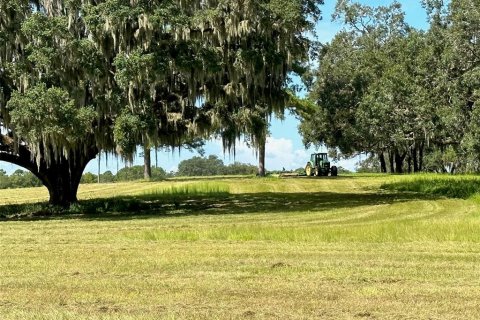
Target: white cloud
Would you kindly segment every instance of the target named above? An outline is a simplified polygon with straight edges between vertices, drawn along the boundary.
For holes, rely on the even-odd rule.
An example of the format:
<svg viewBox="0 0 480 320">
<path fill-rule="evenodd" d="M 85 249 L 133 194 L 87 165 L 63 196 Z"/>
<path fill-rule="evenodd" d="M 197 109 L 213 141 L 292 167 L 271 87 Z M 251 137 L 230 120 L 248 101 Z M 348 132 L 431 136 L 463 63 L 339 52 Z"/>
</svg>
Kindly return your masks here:
<svg viewBox="0 0 480 320">
<path fill-rule="evenodd" d="M 284 138 L 279 138 L 269 137 L 267 138 L 266 151 L 266 157 L 268 158 L 277 159 L 275 158 L 284 159 L 287 155 L 287 158 L 290 158 L 291 153 L 293 150 L 293 144 L 292 140 Z"/>
<path fill-rule="evenodd" d="M 288 170 L 297 168 L 303 166 L 306 161 L 303 150 L 294 150 L 293 145 L 293 141 L 289 139 L 283 138 L 278 138 L 271 137 L 267 138 L 266 151 L 266 165 L 267 169 L 272 170 L 278 170 L 284 168 Z"/>
</svg>

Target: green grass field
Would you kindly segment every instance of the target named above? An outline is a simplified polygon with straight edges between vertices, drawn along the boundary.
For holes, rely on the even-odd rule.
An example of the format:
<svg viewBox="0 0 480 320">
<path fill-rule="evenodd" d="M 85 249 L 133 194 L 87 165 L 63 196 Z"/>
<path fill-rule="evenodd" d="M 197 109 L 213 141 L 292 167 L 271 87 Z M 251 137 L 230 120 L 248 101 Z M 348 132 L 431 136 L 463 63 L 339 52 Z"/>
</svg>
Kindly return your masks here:
<svg viewBox="0 0 480 320">
<path fill-rule="evenodd" d="M 0 222 L 0 319 L 480 319 L 480 180 L 475 177 L 456 178 L 437 176 L 406 177 L 373 175 L 315 179 L 299 178 L 229 178 L 180 180 L 150 183 L 82 185 L 79 194 L 82 209 L 77 213 L 48 216 L 16 215 L 12 212 L 32 205 L 24 204 L 47 200 L 47 191 L 42 189 L 0 190 L 3 218 Z"/>
</svg>

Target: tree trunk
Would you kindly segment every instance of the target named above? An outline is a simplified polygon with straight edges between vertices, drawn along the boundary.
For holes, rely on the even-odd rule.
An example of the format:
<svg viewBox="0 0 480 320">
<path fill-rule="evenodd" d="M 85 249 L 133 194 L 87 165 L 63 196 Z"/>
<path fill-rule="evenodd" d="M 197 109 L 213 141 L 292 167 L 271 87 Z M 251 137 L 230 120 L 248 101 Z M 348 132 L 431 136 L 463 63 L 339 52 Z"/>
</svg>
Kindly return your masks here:
<svg viewBox="0 0 480 320">
<path fill-rule="evenodd" d="M 419 172 L 423 171 L 423 160 L 424 146 L 424 142 L 422 142 L 420 147 L 419 150 Z"/>
<path fill-rule="evenodd" d="M 49 164 L 42 160 L 39 165 L 33 161 L 30 152 L 24 147 L 20 146 L 18 153 L 8 152 L 0 152 L 0 161 L 6 161 L 20 166 L 28 170 L 41 180 L 49 192 L 49 204 L 66 207 L 77 201 L 77 193 L 83 171 L 90 160 L 94 159 L 98 152 L 96 147 L 89 149 L 85 154 L 80 146 L 77 151 L 70 152 L 68 159 L 61 155 L 57 160 L 52 156 L 52 162 Z"/>
<path fill-rule="evenodd" d="M 379 153 L 379 157 L 381 170 L 382 173 L 387 173 L 387 170 L 385 158 L 383 151 Z"/>
<path fill-rule="evenodd" d="M 266 140 L 265 138 L 261 138 L 260 141 L 258 148 L 259 163 L 258 168 L 258 176 L 265 177 L 266 173 L 265 166 L 265 150 Z"/>
<path fill-rule="evenodd" d="M 399 150 L 395 150 L 395 172 L 399 174 L 402 174 L 403 172 L 403 164 L 406 154 L 405 152 L 402 156 L 398 151 Z"/>
<path fill-rule="evenodd" d="M 100 153 L 98 157 L 98 161 L 97 168 L 98 166 L 97 177 L 97 183 L 100 184 L 101 182 L 101 155 Z"/>
<path fill-rule="evenodd" d="M 77 201 L 77 192 L 84 169 L 90 160 L 94 159 L 97 154 L 96 150 L 92 150 L 89 154 L 84 155 L 79 152 L 72 152 L 67 160 L 64 156 L 54 161 L 47 167 L 44 163 L 40 167 L 37 175 L 49 191 L 49 204 L 67 207 Z"/>
<path fill-rule="evenodd" d="M 412 148 L 411 152 L 411 156 L 413 160 L 413 167 L 414 173 L 420 172 L 419 171 L 418 161 L 417 154 L 417 149 L 416 145 Z"/>
<path fill-rule="evenodd" d="M 411 153 L 410 153 L 407 158 L 408 168 L 408 173 L 411 174 L 412 172 L 412 160 Z"/>
<path fill-rule="evenodd" d="M 49 192 L 49 204 L 66 207 L 75 202 L 77 202 L 77 194 L 78 188 L 83 171 L 86 165 L 71 166 L 72 161 L 68 161 L 64 159 L 58 161 L 51 167 L 45 171 L 40 172 L 42 182 L 47 188 Z"/>
<path fill-rule="evenodd" d="M 149 147 L 145 146 L 144 147 L 144 179 L 149 180 L 150 180 L 152 176 L 151 169 L 151 150 Z"/>
<path fill-rule="evenodd" d="M 391 174 L 395 173 L 394 160 L 394 153 L 391 151 L 389 151 L 389 158 L 390 172 Z"/>
</svg>

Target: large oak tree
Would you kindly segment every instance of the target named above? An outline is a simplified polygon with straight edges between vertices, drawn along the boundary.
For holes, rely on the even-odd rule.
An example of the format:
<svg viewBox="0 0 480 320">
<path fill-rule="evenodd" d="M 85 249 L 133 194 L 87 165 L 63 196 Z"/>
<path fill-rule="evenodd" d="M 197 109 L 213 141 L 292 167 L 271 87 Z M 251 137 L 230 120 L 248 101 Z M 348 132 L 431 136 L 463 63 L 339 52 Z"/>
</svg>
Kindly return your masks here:
<svg viewBox="0 0 480 320">
<path fill-rule="evenodd" d="M 1 129 L 0 160 L 17 164 L 33 172 L 49 189 L 51 204 L 67 205 L 75 201 L 81 175 L 87 163 L 101 151 L 118 153 L 130 158 L 138 145 L 160 145 L 179 146 L 187 140 L 217 134 L 223 137 L 225 148 L 232 148 L 238 136 L 253 133 L 237 120 L 248 111 L 262 106 L 269 112 L 282 109 L 286 100 L 285 89 L 289 73 L 298 70 L 307 60 L 311 42 L 305 33 L 313 29 L 315 20 L 319 17 L 319 0 L 263 0 L 259 1 L 209 0 L 12 0 L 0 2 L 0 93 Z"/>
</svg>

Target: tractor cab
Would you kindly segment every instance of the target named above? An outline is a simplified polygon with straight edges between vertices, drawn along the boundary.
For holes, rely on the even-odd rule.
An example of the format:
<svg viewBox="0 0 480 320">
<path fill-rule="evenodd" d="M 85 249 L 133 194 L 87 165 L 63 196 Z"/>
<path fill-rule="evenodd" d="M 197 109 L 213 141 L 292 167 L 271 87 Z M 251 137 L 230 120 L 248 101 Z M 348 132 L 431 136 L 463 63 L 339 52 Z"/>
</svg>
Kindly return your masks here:
<svg viewBox="0 0 480 320">
<path fill-rule="evenodd" d="M 325 153 L 316 153 L 318 154 L 313 154 L 312 153 L 310 162 L 315 164 L 319 164 L 324 162 L 328 162 L 328 155 Z"/>
<path fill-rule="evenodd" d="M 305 171 L 307 176 L 328 176 L 330 172 L 330 176 L 337 176 L 337 167 L 335 166 L 330 167 L 330 163 L 327 153 L 316 153 L 311 155 L 310 161 L 306 163 Z"/>
</svg>

